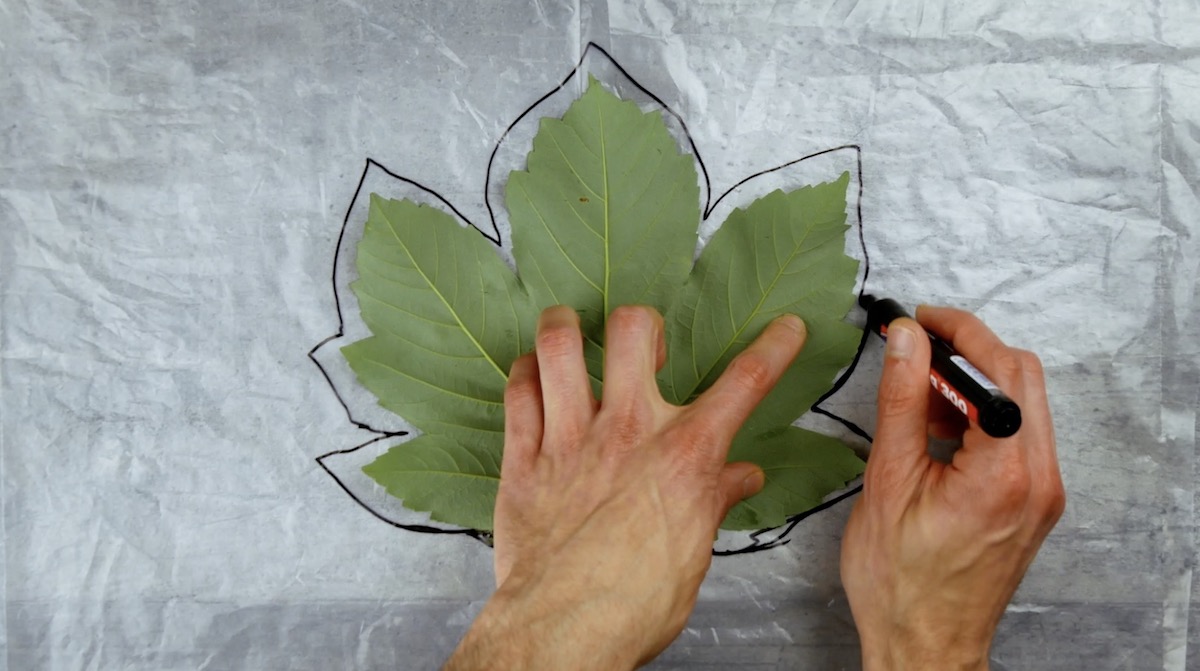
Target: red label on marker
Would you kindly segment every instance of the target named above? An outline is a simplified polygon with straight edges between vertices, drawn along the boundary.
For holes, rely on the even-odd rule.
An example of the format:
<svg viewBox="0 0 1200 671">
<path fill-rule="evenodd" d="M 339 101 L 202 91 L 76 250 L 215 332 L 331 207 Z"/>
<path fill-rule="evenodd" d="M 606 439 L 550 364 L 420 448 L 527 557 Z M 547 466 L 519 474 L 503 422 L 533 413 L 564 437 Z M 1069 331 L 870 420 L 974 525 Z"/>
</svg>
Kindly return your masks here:
<svg viewBox="0 0 1200 671">
<path fill-rule="evenodd" d="M 978 410 L 975 405 L 960 396 L 956 389 L 946 382 L 946 380 L 936 371 L 931 368 L 929 378 L 931 386 L 938 391 L 953 405 L 969 418 L 973 422 L 978 422 Z"/>
</svg>

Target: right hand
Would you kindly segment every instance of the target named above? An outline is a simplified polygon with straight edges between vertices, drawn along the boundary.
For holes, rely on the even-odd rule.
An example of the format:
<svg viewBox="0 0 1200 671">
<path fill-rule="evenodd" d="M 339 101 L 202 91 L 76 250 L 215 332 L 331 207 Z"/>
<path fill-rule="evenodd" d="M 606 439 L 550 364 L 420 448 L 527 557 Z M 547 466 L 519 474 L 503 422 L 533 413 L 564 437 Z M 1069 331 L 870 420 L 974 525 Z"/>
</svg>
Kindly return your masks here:
<svg viewBox="0 0 1200 671">
<path fill-rule="evenodd" d="M 1035 355 L 1008 347 L 973 315 L 958 310 L 921 306 L 917 320 L 899 319 L 890 324 L 880 389 L 876 438 L 865 470 L 863 492 L 851 514 L 842 544 L 841 574 L 862 644 L 864 669 L 986 669 L 991 639 L 1006 607 L 1041 544 L 1063 512 L 1065 502 L 1041 365 Z M 948 465 L 931 459 L 927 452 L 928 435 L 946 436 L 949 404 L 931 392 L 929 381 L 930 345 L 922 324 L 950 343 L 1002 388 L 1021 407 L 1023 424 L 1017 435 L 1004 439 L 991 438 L 976 426 L 963 427 L 962 445 Z"/>
</svg>

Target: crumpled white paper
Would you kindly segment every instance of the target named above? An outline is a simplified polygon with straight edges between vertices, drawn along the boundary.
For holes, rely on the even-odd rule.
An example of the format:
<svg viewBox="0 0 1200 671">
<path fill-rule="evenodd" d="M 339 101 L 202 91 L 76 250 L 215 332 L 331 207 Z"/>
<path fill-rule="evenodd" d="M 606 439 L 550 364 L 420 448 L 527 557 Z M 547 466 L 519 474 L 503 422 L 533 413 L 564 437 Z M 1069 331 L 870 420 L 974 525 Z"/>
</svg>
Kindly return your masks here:
<svg viewBox="0 0 1200 671">
<path fill-rule="evenodd" d="M 849 142 L 863 147 L 863 231 L 872 264 L 866 287 L 905 302 L 947 302 L 977 311 L 1009 342 L 1038 352 L 1046 363 L 1069 505 L 1004 619 L 992 656 L 996 669 L 1200 668 L 1195 553 L 1196 414 L 1200 393 L 1197 293 L 1200 140 L 1200 12 L 1175 4 L 1014 5 L 997 1 L 904 6 L 876 1 L 753 5 L 731 2 L 340 3 L 64 3 L 17 0 L 0 7 L 4 74 L 0 81 L 0 484 L 4 523 L 0 669 L 108 669 L 437 668 L 491 589 L 490 550 L 475 541 L 397 531 L 355 505 L 313 458 L 370 438 L 352 425 L 305 352 L 337 327 L 329 275 L 338 231 L 368 156 L 441 192 L 472 221 L 487 221 L 483 196 L 488 154 L 509 122 L 571 70 L 588 40 L 597 42 L 686 121 L 718 192 L 755 170 Z M 836 572 L 847 502 L 801 523 L 784 549 L 716 561 L 689 627 L 654 669 L 857 668 L 857 640 Z M 870 428 L 878 350 L 875 344 L 829 408 Z"/>
</svg>

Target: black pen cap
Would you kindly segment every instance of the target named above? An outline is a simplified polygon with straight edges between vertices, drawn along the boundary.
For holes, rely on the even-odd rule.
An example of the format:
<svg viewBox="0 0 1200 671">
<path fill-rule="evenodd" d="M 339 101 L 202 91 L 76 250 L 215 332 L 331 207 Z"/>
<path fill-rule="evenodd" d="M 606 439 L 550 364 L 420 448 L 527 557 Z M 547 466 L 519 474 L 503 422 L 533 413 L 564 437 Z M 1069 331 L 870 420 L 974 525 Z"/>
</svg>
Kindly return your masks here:
<svg viewBox="0 0 1200 671">
<path fill-rule="evenodd" d="M 881 299 L 869 294 L 863 294 L 859 299 L 859 303 L 867 312 L 867 328 L 872 331 L 881 334 L 886 330 L 887 325 L 897 318 L 906 317 L 911 318 L 906 309 L 899 303 L 892 299 Z"/>
</svg>

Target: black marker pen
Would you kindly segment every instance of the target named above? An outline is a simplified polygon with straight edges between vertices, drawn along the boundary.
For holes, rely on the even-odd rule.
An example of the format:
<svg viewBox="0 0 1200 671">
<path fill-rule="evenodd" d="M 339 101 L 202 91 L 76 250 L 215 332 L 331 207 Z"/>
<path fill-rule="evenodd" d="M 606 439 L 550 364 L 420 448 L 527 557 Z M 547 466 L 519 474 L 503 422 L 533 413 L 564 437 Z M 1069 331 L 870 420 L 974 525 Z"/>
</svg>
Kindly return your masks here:
<svg viewBox="0 0 1200 671">
<path fill-rule="evenodd" d="M 958 353 L 945 341 L 930 333 L 932 356 L 929 382 L 953 405 L 990 436 L 1000 438 L 1012 436 L 1020 428 L 1021 416 L 1019 407 L 979 370 Z M 888 324 L 895 319 L 910 316 L 899 303 L 891 299 L 881 299 L 863 294 L 858 302 L 867 312 L 867 326 L 886 341 Z"/>
</svg>

